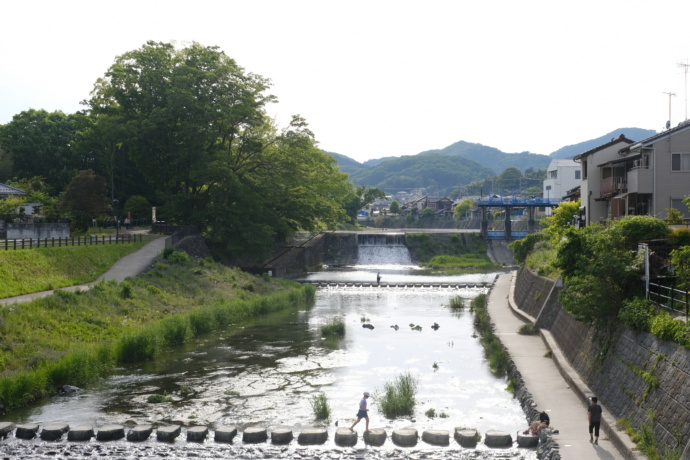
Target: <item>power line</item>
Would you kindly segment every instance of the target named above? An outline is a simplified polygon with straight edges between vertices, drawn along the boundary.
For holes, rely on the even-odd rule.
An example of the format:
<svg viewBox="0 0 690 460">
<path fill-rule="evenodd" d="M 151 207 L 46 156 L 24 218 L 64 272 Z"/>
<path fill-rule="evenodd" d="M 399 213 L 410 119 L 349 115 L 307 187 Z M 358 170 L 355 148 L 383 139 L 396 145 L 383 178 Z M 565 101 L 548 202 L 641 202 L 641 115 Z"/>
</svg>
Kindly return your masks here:
<svg viewBox="0 0 690 460">
<path fill-rule="evenodd" d="M 684 67 L 685 85 L 685 120 L 687 120 L 688 119 L 687 114 L 687 81 L 688 69 L 690 66 L 686 59 L 686 62 L 681 62 L 677 63 L 678 67 Z"/>
</svg>

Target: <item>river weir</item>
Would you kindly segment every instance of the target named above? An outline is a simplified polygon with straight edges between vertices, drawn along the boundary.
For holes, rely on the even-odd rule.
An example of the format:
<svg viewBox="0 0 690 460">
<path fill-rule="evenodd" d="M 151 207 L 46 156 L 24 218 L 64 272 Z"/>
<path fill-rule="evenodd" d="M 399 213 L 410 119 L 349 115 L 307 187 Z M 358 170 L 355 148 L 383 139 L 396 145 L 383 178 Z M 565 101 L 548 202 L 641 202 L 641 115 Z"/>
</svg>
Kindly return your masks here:
<svg viewBox="0 0 690 460">
<path fill-rule="evenodd" d="M 413 264 L 398 236 L 375 235 L 379 238 L 359 241 L 358 264 L 306 274 L 300 281 L 318 286 L 313 307 L 288 310 L 259 318 L 244 326 L 209 336 L 170 352 L 155 362 L 120 368 L 116 374 L 73 394 L 58 396 L 45 403 L 8 415 L 17 424 L 92 426 L 96 434 L 87 441 L 71 441 L 66 434 L 57 440 L 20 439 L 11 434 L 0 442 L 0 458 L 164 458 L 359 459 L 421 458 L 426 459 L 537 459 L 534 449 L 516 447 L 516 432 L 526 427 L 525 415 L 518 402 L 506 389 L 507 379 L 492 375 L 473 325 L 473 314 L 467 309 L 455 311 L 449 307 L 451 298 L 459 296 L 467 301 L 489 290 L 496 273 L 441 277 L 429 276 Z M 409 373 L 419 382 L 414 416 L 389 420 L 378 410 L 377 395 L 401 373 Z M 386 435 L 382 442 L 364 442 L 364 421 L 355 426 L 356 435 L 343 444 L 342 430 L 352 425 L 363 391 L 370 392 L 370 428 Z M 144 440 L 98 440 L 98 428 L 121 425 L 129 433 L 134 427 L 152 425 L 153 433 Z M 311 405 L 312 397 L 324 394 L 332 410 L 328 422 L 316 421 Z M 320 327 L 339 317 L 347 327 L 343 339 L 323 339 Z M 483 439 L 475 446 L 463 447 L 454 435 L 457 428 L 476 430 Z M 487 445 L 492 433 L 510 433 L 512 444 L 496 447 Z M 180 427 L 178 435 L 165 441 L 156 436 L 157 428 Z M 317 443 L 301 442 L 299 437 L 313 429 L 326 436 Z M 415 432 L 415 443 L 403 445 L 394 438 Z M 236 429 L 236 436 L 218 440 L 217 435 L 230 427 Z M 265 431 L 266 439 L 248 440 L 246 433 Z M 165 396 L 164 402 L 150 403 L 152 394 Z M 207 433 L 200 440 L 189 435 L 206 429 Z"/>
</svg>

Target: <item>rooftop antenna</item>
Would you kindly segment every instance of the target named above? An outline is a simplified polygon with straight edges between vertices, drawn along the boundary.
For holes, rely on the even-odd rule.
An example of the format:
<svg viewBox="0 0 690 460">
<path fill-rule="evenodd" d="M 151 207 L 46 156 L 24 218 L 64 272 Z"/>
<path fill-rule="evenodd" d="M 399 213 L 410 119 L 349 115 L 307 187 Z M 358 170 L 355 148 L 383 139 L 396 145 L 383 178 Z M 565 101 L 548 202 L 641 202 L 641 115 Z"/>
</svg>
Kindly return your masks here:
<svg viewBox="0 0 690 460">
<path fill-rule="evenodd" d="M 679 67 L 683 67 L 684 68 L 685 88 L 685 120 L 689 119 L 688 118 L 687 113 L 687 81 L 688 69 L 690 66 L 686 58 L 686 62 L 680 62 L 676 65 Z"/>
<path fill-rule="evenodd" d="M 671 125 L 671 97 L 676 95 L 674 94 L 676 93 L 668 92 L 663 92 L 663 94 L 667 94 L 669 97 L 669 115 L 668 120 L 666 124 L 666 129 L 669 129 Z"/>
</svg>

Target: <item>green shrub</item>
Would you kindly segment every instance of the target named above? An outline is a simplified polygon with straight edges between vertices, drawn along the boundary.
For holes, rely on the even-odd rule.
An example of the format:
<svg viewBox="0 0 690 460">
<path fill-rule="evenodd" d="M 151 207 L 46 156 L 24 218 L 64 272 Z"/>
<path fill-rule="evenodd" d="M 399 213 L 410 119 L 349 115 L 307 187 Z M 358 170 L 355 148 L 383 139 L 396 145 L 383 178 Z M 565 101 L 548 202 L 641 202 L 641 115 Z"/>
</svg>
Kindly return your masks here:
<svg viewBox="0 0 690 460">
<path fill-rule="evenodd" d="M 538 242 L 544 241 L 549 237 L 544 233 L 541 232 L 537 233 L 528 234 L 525 238 L 514 241 L 508 245 L 508 248 L 512 250 L 515 261 L 519 264 L 524 264 L 528 256 L 532 251 Z"/>
<path fill-rule="evenodd" d="M 337 317 L 332 319 L 330 323 L 321 326 L 320 330 L 322 336 L 327 337 L 339 337 L 341 338 L 345 336 L 345 325 L 344 321 L 342 317 Z"/>
<path fill-rule="evenodd" d="M 166 246 L 168 247 L 165 247 L 162 253 L 163 258 L 167 260 L 175 251 L 174 247 L 170 246 Z"/>
<path fill-rule="evenodd" d="M 157 394 L 152 394 L 154 395 L 149 395 L 147 398 L 147 402 L 153 404 L 155 404 L 167 402 L 171 402 L 172 398 L 168 396 Z"/>
<path fill-rule="evenodd" d="M 311 401 L 311 405 L 315 416 L 317 420 L 325 420 L 330 419 L 331 409 L 326 396 L 324 394 L 320 394 L 312 397 Z"/>
<path fill-rule="evenodd" d="M 416 402 L 416 394 L 418 381 L 408 372 L 396 376 L 395 382 L 386 382 L 382 391 L 377 390 L 374 395 L 374 399 L 378 402 L 379 408 L 387 418 L 394 418 L 400 416 L 413 415 Z"/>
<path fill-rule="evenodd" d="M 121 290 L 120 294 L 123 299 L 128 299 L 132 298 L 132 290 L 133 288 L 131 283 L 127 281 L 125 281 L 121 283 Z"/>
<path fill-rule="evenodd" d="M 536 335 L 539 333 L 539 329 L 535 324 L 531 323 L 525 323 L 519 328 L 518 333 L 518 334 L 523 335 Z"/>
<path fill-rule="evenodd" d="M 642 298 L 634 298 L 623 302 L 624 305 L 618 314 L 618 317 L 624 325 L 634 330 L 646 331 L 650 331 L 650 328 L 652 320 L 658 313 L 657 308 L 652 302 Z"/>
<path fill-rule="evenodd" d="M 687 327 L 685 323 L 680 321 L 674 320 L 667 312 L 663 312 L 651 319 L 650 332 L 661 339 L 675 342 L 684 345 L 688 344 L 687 331 Z"/>
<path fill-rule="evenodd" d="M 450 308 L 453 309 L 463 309 L 465 306 L 465 299 L 460 296 L 456 296 L 450 299 Z"/>
<path fill-rule="evenodd" d="M 436 416 L 436 412 L 434 408 L 429 408 L 425 413 L 425 415 L 429 418 L 435 418 Z"/>
<path fill-rule="evenodd" d="M 690 229 L 675 229 L 669 239 L 669 243 L 674 246 L 690 246 Z"/>
<path fill-rule="evenodd" d="M 178 251 L 176 250 L 169 255 L 167 259 L 173 264 L 182 265 L 187 265 L 191 262 L 191 258 L 187 252 L 182 250 Z"/>
</svg>

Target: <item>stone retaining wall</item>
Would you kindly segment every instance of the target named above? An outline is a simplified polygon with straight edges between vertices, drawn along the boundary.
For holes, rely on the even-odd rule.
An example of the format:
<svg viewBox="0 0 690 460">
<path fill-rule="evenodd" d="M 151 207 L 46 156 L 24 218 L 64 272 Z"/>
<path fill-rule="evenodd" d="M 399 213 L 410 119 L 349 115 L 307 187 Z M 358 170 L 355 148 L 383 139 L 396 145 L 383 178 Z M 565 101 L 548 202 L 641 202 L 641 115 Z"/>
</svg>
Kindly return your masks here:
<svg viewBox="0 0 690 460">
<path fill-rule="evenodd" d="M 514 297 L 516 304 L 536 319 L 540 328 L 549 330 L 571 365 L 608 410 L 617 418 L 627 417 L 638 428 L 643 425 L 651 426 L 650 413 L 655 417 L 654 429 L 659 451 L 687 445 L 690 439 L 690 351 L 677 344 L 661 340 L 649 333 L 631 331 L 623 328 L 613 337 L 597 335 L 594 329 L 578 321 L 561 307 L 557 300 L 558 288 L 554 288 L 554 281 L 539 276 L 524 268 L 518 272 Z"/>
</svg>

